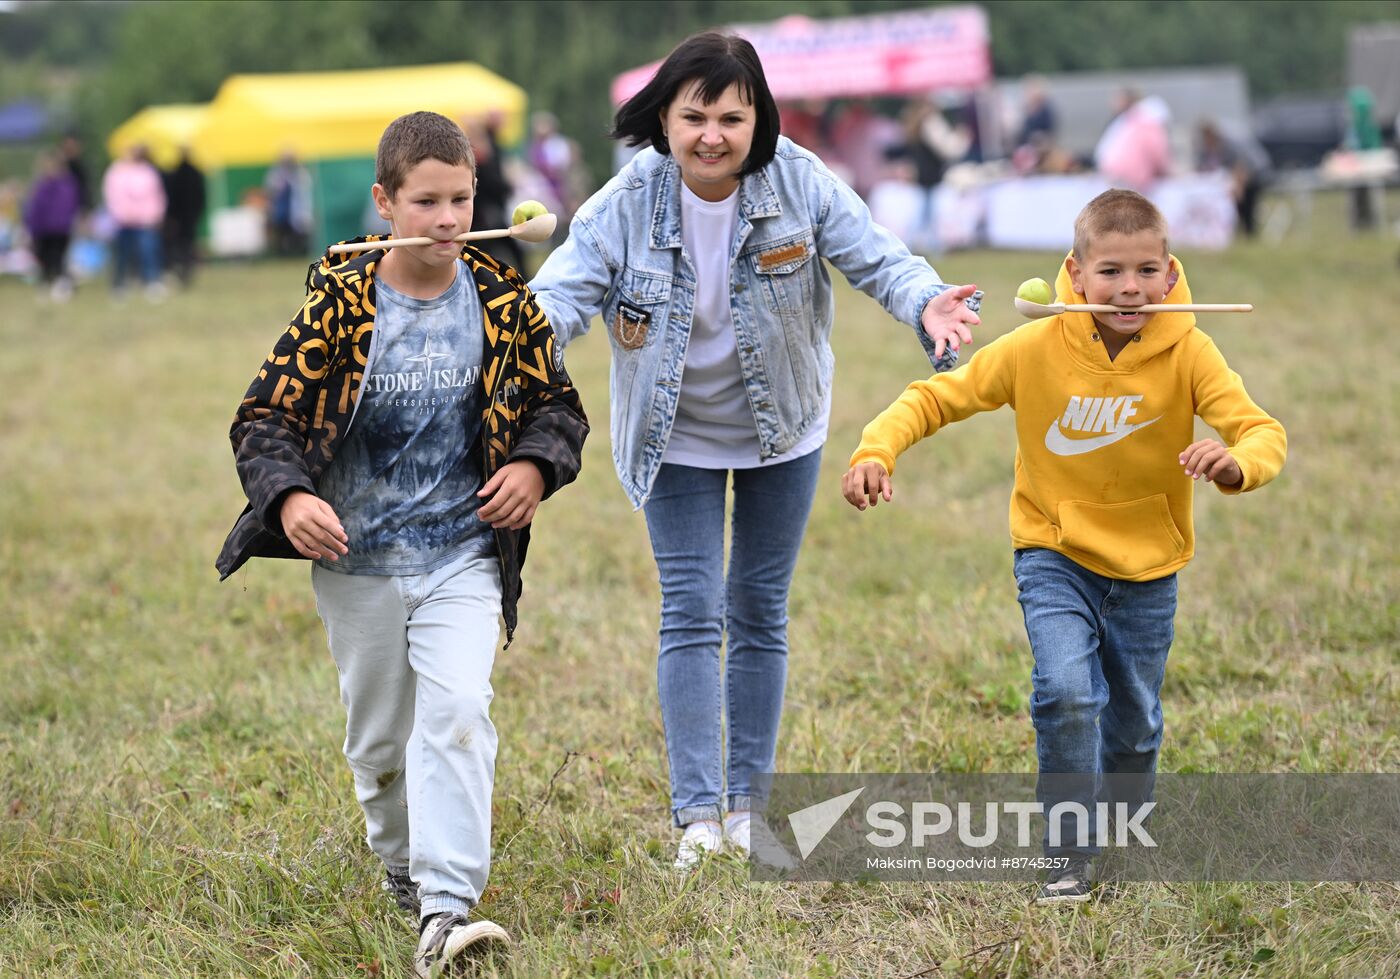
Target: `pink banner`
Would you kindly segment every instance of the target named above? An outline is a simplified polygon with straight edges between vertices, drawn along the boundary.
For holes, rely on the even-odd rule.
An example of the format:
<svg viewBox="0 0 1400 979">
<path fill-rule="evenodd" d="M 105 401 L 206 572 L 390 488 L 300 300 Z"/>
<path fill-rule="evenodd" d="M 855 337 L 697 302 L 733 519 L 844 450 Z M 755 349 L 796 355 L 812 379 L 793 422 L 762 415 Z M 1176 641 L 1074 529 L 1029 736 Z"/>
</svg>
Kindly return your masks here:
<svg viewBox="0 0 1400 979">
<path fill-rule="evenodd" d="M 950 89 L 976 89 L 992 78 L 989 31 L 985 11 L 973 5 L 825 20 L 794 16 L 759 25 L 736 25 L 729 30 L 750 40 L 760 57 L 771 90 L 778 100 L 910 94 Z M 614 104 L 620 104 L 642 88 L 660 65 L 660 61 L 624 73 L 614 80 L 611 93 Z"/>
</svg>

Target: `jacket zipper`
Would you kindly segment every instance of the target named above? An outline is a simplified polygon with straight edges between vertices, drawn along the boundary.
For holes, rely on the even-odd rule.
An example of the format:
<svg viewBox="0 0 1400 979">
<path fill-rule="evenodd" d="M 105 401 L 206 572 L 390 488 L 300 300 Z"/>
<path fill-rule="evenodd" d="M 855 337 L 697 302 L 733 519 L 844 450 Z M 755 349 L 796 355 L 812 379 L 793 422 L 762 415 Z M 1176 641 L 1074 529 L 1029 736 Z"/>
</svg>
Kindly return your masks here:
<svg viewBox="0 0 1400 979">
<path fill-rule="evenodd" d="M 496 395 L 502 383 L 511 352 L 519 341 L 520 329 L 518 321 L 502 357 L 492 387 L 488 392 L 488 411 L 495 403 Z M 493 527 L 492 531 L 496 546 L 498 564 L 503 588 L 505 587 L 506 571 L 502 541 L 505 532 Z M 495 474 L 489 473 L 490 459 L 486 441 L 485 426 L 483 421 L 481 437 L 482 449 L 483 477 L 488 480 Z M 513 639 L 513 631 L 508 626 L 506 639 L 502 649 L 508 649 Z M 485 336 L 485 325 L 487 312 L 483 305 L 483 336 Z"/>
</svg>

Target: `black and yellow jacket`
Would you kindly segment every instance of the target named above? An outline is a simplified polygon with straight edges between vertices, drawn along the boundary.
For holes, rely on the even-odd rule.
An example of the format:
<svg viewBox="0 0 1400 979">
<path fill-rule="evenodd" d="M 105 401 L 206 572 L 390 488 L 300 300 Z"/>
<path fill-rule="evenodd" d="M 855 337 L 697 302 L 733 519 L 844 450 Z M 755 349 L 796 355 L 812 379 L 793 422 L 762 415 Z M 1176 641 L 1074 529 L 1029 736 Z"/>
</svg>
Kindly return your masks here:
<svg viewBox="0 0 1400 979">
<path fill-rule="evenodd" d="M 253 557 L 301 558 L 281 530 L 279 513 L 283 496 L 295 489 L 313 493 L 351 424 L 370 356 L 376 309 L 375 269 L 386 251 L 375 249 L 344 256 L 327 255 L 308 272 L 306 302 L 274 347 L 242 401 L 230 431 L 237 469 L 249 502 L 227 538 L 216 562 L 222 581 Z M 529 458 L 544 476 L 545 498 L 577 476 L 588 425 L 581 402 L 565 370 L 552 328 L 519 274 L 477 249 L 466 245 L 461 255 L 475 281 L 484 315 L 483 381 L 488 396 L 482 419 L 483 482 L 490 479 L 506 462 Z M 521 574 L 529 539 L 529 526 L 517 531 L 494 531 L 502 578 L 502 612 L 509 642 L 516 624 Z"/>
</svg>

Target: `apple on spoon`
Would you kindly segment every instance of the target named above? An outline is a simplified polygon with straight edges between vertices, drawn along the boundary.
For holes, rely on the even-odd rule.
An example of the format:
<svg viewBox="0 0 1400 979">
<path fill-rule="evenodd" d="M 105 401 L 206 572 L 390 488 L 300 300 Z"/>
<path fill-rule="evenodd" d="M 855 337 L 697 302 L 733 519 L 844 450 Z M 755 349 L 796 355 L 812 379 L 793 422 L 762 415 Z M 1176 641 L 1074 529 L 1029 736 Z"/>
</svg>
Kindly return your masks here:
<svg viewBox="0 0 1400 979">
<path fill-rule="evenodd" d="M 1104 304 L 1072 303 L 1054 302 L 1050 286 L 1044 279 L 1034 278 L 1022 283 L 1018 289 L 1014 304 L 1018 312 L 1029 318 L 1041 318 L 1068 312 L 1140 312 L 1144 313 L 1167 312 L 1253 312 L 1253 304 L 1149 304 L 1133 307 L 1124 307 Z"/>
<path fill-rule="evenodd" d="M 529 199 L 519 203 L 513 210 L 511 221 L 511 227 L 522 225 L 541 215 L 548 214 L 548 209 L 544 204 L 536 200 Z"/>
</svg>

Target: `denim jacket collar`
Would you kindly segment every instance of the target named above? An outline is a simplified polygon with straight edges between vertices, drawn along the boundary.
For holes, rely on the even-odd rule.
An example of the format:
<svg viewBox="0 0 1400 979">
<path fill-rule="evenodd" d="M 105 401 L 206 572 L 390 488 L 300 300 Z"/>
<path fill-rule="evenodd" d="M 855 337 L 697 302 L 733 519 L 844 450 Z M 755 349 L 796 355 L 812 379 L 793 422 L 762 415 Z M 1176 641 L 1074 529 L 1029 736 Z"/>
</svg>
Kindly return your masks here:
<svg viewBox="0 0 1400 979">
<path fill-rule="evenodd" d="M 681 178 L 679 168 L 672 156 L 667 155 L 661 167 L 650 232 L 651 247 L 659 249 L 681 248 L 682 242 L 680 196 Z M 760 170 L 745 177 L 740 184 L 739 214 L 751 223 L 754 218 L 774 217 L 782 214 L 782 206 L 772 182 L 765 170 Z"/>
</svg>

